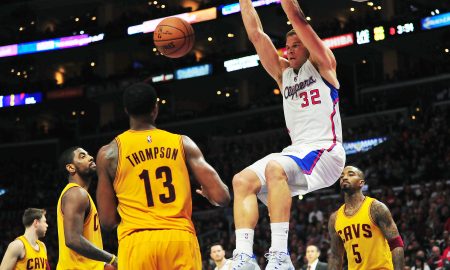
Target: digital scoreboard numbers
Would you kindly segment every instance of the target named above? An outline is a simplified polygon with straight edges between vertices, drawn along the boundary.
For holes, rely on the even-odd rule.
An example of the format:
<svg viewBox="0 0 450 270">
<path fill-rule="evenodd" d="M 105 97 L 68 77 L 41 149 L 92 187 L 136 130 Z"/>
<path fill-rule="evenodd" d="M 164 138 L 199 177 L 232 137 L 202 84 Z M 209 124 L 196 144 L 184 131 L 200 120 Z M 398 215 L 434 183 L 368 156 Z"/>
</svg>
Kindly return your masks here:
<svg viewBox="0 0 450 270">
<path fill-rule="evenodd" d="M 415 28 L 414 23 L 406 23 L 404 24 L 397 25 L 395 26 L 391 26 L 389 29 L 389 33 L 391 36 L 407 34 L 407 33 L 411 33 L 415 31 Z"/>
<path fill-rule="evenodd" d="M 375 26 L 371 28 L 364 29 L 355 32 L 356 40 L 356 44 L 360 45 L 372 43 L 373 41 L 377 42 L 382 41 L 389 37 L 393 37 L 401 35 L 409 34 L 415 32 L 417 28 L 413 22 L 410 22 L 402 24 L 387 26 Z"/>
</svg>

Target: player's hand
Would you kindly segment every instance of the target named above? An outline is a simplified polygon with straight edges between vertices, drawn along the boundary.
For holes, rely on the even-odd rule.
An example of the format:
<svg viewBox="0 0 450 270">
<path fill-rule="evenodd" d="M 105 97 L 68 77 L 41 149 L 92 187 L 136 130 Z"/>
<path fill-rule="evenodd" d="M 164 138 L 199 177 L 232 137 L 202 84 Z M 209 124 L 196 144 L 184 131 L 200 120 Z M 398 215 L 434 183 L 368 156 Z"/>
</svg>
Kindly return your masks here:
<svg viewBox="0 0 450 270">
<path fill-rule="evenodd" d="M 105 264 L 104 269 L 105 270 L 116 270 L 117 268 L 117 266 L 114 266 L 110 264 Z"/>
<path fill-rule="evenodd" d="M 210 199 L 208 195 L 206 190 L 203 190 L 202 186 L 200 189 L 196 189 L 196 193 L 199 194 L 207 199 L 208 199 L 208 200 L 211 204 L 215 206 L 219 206 L 219 204 Z"/>
</svg>

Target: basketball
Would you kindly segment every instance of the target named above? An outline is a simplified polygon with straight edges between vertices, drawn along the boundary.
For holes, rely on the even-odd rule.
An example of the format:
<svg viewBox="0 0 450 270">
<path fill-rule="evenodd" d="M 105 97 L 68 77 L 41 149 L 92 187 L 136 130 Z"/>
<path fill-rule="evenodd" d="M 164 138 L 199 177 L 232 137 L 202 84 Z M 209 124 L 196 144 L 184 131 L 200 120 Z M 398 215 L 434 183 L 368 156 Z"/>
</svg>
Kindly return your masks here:
<svg viewBox="0 0 450 270">
<path fill-rule="evenodd" d="M 157 26 L 154 32 L 153 39 L 156 47 L 160 53 L 170 58 L 178 58 L 183 56 L 187 54 L 193 47 L 195 38 L 193 29 L 191 25 L 186 21 L 180 18 L 176 17 L 170 17 L 161 21 Z"/>
</svg>

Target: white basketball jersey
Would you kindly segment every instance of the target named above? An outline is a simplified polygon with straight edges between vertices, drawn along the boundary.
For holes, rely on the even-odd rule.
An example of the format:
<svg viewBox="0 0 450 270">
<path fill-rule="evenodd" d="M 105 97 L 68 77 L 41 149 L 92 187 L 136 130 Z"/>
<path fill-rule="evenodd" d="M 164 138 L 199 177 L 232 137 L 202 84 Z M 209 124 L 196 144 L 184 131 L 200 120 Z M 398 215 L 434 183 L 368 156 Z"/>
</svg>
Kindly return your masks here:
<svg viewBox="0 0 450 270">
<path fill-rule="evenodd" d="M 288 68 L 284 70 L 282 79 L 283 95 L 283 104 L 285 120 L 293 145 L 307 144 L 318 149 L 323 148 L 330 151 L 337 143 L 342 143 L 342 130 L 339 109 L 339 105 L 338 90 L 324 79 L 308 59 L 296 74 L 292 68 Z"/>
</svg>

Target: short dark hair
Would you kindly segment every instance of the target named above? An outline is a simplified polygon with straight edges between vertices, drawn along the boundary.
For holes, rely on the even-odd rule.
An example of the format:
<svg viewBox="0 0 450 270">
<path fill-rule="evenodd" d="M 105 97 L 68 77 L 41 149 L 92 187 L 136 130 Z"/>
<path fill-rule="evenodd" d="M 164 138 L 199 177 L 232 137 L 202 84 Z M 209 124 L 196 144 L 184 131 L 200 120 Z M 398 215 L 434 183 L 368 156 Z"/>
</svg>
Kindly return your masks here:
<svg viewBox="0 0 450 270">
<path fill-rule="evenodd" d="M 58 161 L 58 167 L 61 173 L 66 176 L 69 176 L 69 174 L 67 170 L 66 169 L 66 165 L 72 163 L 73 163 L 74 157 L 74 153 L 76 149 L 81 148 L 78 146 L 75 146 L 68 148 L 65 150 L 63 152 L 60 156 L 59 160 Z"/>
<path fill-rule="evenodd" d="M 29 208 L 25 210 L 22 218 L 23 225 L 27 228 L 31 226 L 36 219 L 39 220 L 45 215 L 46 211 L 45 209 L 31 208 Z"/>
<path fill-rule="evenodd" d="M 292 29 L 286 33 L 286 38 L 290 36 L 297 35 L 294 29 Z"/>
<path fill-rule="evenodd" d="M 210 253 L 213 246 L 219 246 L 223 249 L 221 250 L 224 250 L 224 246 L 223 248 L 222 244 L 215 242 L 217 243 L 214 243 L 210 244 L 209 249 Z"/>
<path fill-rule="evenodd" d="M 157 99 L 157 95 L 154 87 L 146 83 L 136 83 L 126 88 L 123 95 L 123 104 L 129 115 L 139 115 L 150 114 L 154 110 L 156 103 Z"/>
<path fill-rule="evenodd" d="M 357 168 L 357 173 L 362 180 L 365 180 L 365 175 L 363 171 L 363 169 L 362 171 L 359 167 L 353 166 L 356 170 Z"/>
<path fill-rule="evenodd" d="M 315 247 L 318 253 L 320 253 L 321 252 L 319 248 L 316 244 L 310 244 L 306 246 L 308 247 L 307 248 L 311 246 L 311 247 Z"/>
</svg>

